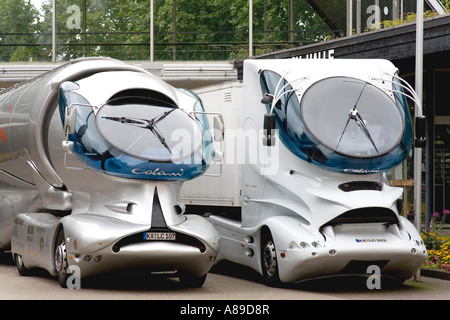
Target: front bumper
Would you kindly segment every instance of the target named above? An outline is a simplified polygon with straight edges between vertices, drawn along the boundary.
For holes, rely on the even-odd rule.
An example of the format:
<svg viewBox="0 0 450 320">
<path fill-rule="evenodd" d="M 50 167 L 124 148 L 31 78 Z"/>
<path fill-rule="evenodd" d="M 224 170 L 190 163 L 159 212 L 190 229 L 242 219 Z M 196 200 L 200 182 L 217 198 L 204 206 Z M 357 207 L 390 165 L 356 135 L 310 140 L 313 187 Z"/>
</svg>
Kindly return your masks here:
<svg viewBox="0 0 450 320">
<path fill-rule="evenodd" d="M 285 249 L 278 250 L 279 273 L 281 281 L 291 283 L 313 278 L 344 274 L 371 275 L 374 270 L 380 270 L 380 275 L 401 279 L 408 279 L 414 275 L 427 258 L 427 251 L 422 241 L 411 236 L 406 239 L 385 230 L 381 232 L 384 227 L 380 225 L 380 230 L 366 229 L 356 227 L 335 234 L 333 238 L 328 238 L 324 241 L 291 241 Z M 374 265 L 378 268 L 368 268 Z"/>
<path fill-rule="evenodd" d="M 91 226 L 98 229 L 98 223 L 86 223 L 91 219 L 99 219 L 95 216 L 74 217 L 70 221 L 65 221 L 64 231 L 66 239 L 67 257 L 67 263 L 69 267 L 75 266 L 79 268 L 79 277 L 83 278 L 105 273 L 133 270 L 137 269 L 152 272 L 174 272 L 187 274 L 196 277 L 200 277 L 206 274 L 213 266 L 219 247 L 219 236 L 213 227 L 203 218 L 196 216 L 187 217 L 186 221 L 179 225 L 170 227 L 166 232 L 173 232 L 177 234 L 175 240 L 144 240 L 143 233 L 149 231 L 147 226 L 135 225 L 119 221 L 109 220 L 106 224 L 103 217 L 103 225 L 107 227 L 100 232 L 94 232 L 94 230 L 87 230 Z M 85 227 L 80 229 L 80 224 Z M 77 221 L 76 225 L 73 220 Z"/>
<path fill-rule="evenodd" d="M 167 241 L 156 241 L 152 242 L 131 244 L 123 246 L 119 252 L 114 252 L 113 246 L 109 246 L 95 252 L 83 253 L 74 253 L 68 252 L 68 266 L 78 266 L 81 277 L 87 277 L 104 273 L 138 269 L 150 272 L 174 272 L 185 273 L 199 277 L 207 273 L 211 268 L 214 262 L 216 256 L 216 252 L 209 248 L 202 252 L 199 248 L 179 243 L 171 243 Z"/>
</svg>

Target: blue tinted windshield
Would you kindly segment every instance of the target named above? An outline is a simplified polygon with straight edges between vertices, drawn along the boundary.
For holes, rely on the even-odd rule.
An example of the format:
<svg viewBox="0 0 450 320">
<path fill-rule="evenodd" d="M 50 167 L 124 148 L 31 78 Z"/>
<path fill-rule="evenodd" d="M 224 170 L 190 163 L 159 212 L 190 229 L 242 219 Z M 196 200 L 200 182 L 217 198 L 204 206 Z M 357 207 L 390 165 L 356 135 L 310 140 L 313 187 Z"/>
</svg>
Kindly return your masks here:
<svg viewBox="0 0 450 320">
<path fill-rule="evenodd" d="M 300 95 L 294 92 L 286 93 L 293 88 L 287 81 L 274 72 L 267 70 L 261 73 L 261 82 L 262 94 L 275 94 L 275 90 L 282 88 L 285 93 L 273 109 L 276 115 L 277 125 L 282 142 L 295 154 L 302 159 L 332 171 L 352 173 L 371 173 L 389 169 L 401 163 L 407 156 L 411 148 L 412 138 L 412 130 L 409 112 L 405 100 L 399 97 L 394 101 L 383 91 L 374 85 L 356 78 L 344 77 L 332 77 L 323 79 L 316 82 Z M 268 103 L 267 110 L 273 107 Z"/>
<path fill-rule="evenodd" d="M 142 97 L 124 95 L 107 103 L 96 110 L 75 92 L 64 92 L 64 83 L 60 92 L 60 112 L 64 123 L 66 107 L 70 106 L 76 113 L 75 127 L 72 133 L 68 134 L 68 139 L 74 142 L 74 152 L 85 165 L 109 174 L 129 178 L 159 180 L 188 180 L 202 174 L 208 167 L 211 161 L 212 140 L 210 135 L 204 134 L 204 130 L 209 127 L 206 117 L 201 116 L 197 117 L 190 114 L 170 103 L 157 102 Z M 193 101 L 198 111 L 204 111 L 200 103 Z"/>
</svg>

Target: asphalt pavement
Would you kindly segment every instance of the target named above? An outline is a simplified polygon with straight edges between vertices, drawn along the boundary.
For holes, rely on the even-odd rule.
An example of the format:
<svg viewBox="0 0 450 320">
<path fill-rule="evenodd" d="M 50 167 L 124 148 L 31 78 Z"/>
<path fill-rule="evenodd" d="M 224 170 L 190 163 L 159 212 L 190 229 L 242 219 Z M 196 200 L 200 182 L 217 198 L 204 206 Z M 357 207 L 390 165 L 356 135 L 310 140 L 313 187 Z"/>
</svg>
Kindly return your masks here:
<svg viewBox="0 0 450 320">
<path fill-rule="evenodd" d="M 61 288 L 56 280 L 43 270 L 36 270 L 32 275 L 24 277 L 19 275 L 9 255 L 3 255 L 0 259 L 0 300 L 179 300 L 216 301 L 220 300 L 239 301 L 263 301 L 268 302 L 278 300 L 450 300 L 450 281 L 422 276 L 421 281 L 409 280 L 400 285 L 388 279 L 382 278 L 380 289 L 368 289 L 366 277 L 337 277 L 318 279 L 280 287 L 270 287 L 263 284 L 260 275 L 249 268 L 227 262 L 222 262 L 215 266 L 209 274 L 203 288 L 183 288 L 177 279 L 145 274 L 126 274 L 102 276 L 90 279 L 82 279 L 80 290 L 70 290 Z"/>
</svg>

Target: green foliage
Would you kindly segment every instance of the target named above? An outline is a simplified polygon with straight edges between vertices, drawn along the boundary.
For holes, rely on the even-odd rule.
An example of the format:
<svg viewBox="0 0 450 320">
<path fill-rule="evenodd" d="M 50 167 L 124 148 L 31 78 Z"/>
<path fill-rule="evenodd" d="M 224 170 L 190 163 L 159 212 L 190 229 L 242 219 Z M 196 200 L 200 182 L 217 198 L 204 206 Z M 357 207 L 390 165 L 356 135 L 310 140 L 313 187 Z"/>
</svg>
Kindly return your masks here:
<svg viewBox="0 0 450 320">
<path fill-rule="evenodd" d="M 423 267 L 428 268 L 445 270 L 446 271 L 450 271 L 450 238 L 447 232 L 444 232 L 443 227 L 447 217 L 450 217 L 450 212 L 448 209 L 444 209 L 442 215 L 442 216 L 437 212 L 433 213 L 431 224 L 429 229 L 421 234 L 422 238 L 427 249 L 428 255 L 427 261 L 424 263 Z"/>
<path fill-rule="evenodd" d="M 227 60 L 248 56 L 249 23 L 248 18 L 249 0 L 198 0 L 194 1 L 182 0 L 154 0 L 155 60 Z M 67 60 L 83 56 L 108 56 L 125 60 L 141 60 L 149 58 L 150 28 L 150 0 L 58 0 L 56 4 L 57 48 L 57 60 Z M 289 0 L 253 0 L 253 31 L 255 54 L 321 41 L 331 33 L 326 25 L 304 0 L 294 1 L 295 23 L 292 42 L 289 36 Z M 1 0 L 0 5 L 0 30 L 7 30 L 8 36 L 1 36 L 0 45 L 7 44 L 0 53 L 0 60 L 51 60 L 52 0 L 45 0 L 40 14 L 27 0 Z"/>
<path fill-rule="evenodd" d="M 444 6 L 449 13 L 450 11 L 450 0 L 441 0 L 441 2 Z"/>
<path fill-rule="evenodd" d="M 38 12 L 31 4 L 29 0 L 0 0 L 0 61 L 23 61 L 32 60 L 36 50 L 31 45 L 37 43 L 39 39 L 31 34 L 24 36 L 20 34 L 27 33 L 30 28 L 35 29 L 37 26 L 36 20 L 38 16 Z"/>
<path fill-rule="evenodd" d="M 385 20 L 379 23 L 373 25 L 373 28 L 369 30 L 367 29 L 364 31 L 371 31 L 376 29 L 392 27 L 406 23 L 415 22 L 416 20 L 416 13 L 412 13 L 410 12 L 405 14 L 405 15 L 402 19 L 390 20 Z M 433 17 L 438 16 L 438 13 L 434 11 L 425 11 L 423 17 L 424 15 L 424 19 L 428 19 Z M 450 4 L 450 0 L 447 3 L 447 10 L 449 10 Z"/>
</svg>

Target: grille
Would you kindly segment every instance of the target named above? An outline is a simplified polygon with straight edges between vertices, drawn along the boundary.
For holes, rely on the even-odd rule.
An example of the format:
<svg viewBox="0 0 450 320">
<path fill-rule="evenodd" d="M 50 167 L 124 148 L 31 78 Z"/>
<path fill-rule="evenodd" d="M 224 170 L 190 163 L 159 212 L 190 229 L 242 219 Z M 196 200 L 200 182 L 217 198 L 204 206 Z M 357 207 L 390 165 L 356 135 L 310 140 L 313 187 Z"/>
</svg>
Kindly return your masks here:
<svg viewBox="0 0 450 320">
<path fill-rule="evenodd" d="M 326 223 L 321 227 L 330 226 L 334 226 L 340 224 L 365 223 L 379 223 L 398 224 L 399 222 L 397 215 L 391 210 L 387 208 L 379 207 L 368 207 L 366 208 L 361 208 L 348 211 L 333 219 Z"/>
<path fill-rule="evenodd" d="M 158 242 L 159 241 L 171 243 L 177 243 L 186 245 L 194 247 L 198 249 L 202 253 L 206 251 L 205 245 L 199 240 L 195 238 L 179 232 L 176 232 L 176 240 L 150 240 Z M 113 251 L 117 253 L 122 249 L 120 248 L 130 245 L 140 243 L 148 243 L 149 240 L 144 240 L 144 232 L 139 232 L 141 233 L 134 234 L 126 237 L 117 242 L 113 247 Z M 175 232 L 173 230 L 163 229 L 152 229 L 148 231 L 155 232 Z"/>
<path fill-rule="evenodd" d="M 367 274 L 369 266 L 375 265 L 379 267 L 381 271 L 381 269 L 390 261 L 388 260 L 379 260 L 369 261 L 355 260 L 351 260 L 346 266 L 340 273 L 343 274 Z"/>
</svg>

